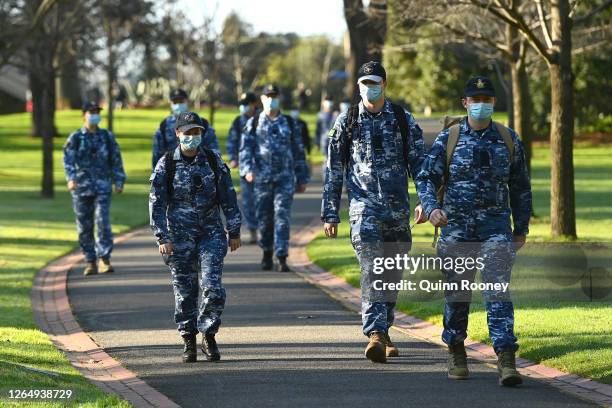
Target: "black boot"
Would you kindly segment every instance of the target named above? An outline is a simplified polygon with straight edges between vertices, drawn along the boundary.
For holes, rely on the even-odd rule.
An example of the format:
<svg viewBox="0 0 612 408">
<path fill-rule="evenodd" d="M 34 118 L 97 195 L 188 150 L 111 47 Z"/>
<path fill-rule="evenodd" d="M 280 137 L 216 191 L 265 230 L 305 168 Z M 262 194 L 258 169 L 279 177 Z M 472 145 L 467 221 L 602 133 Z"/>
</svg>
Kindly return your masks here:
<svg viewBox="0 0 612 408">
<path fill-rule="evenodd" d="M 263 257 L 261 263 L 261 269 L 265 271 L 269 271 L 273 269 L 273 251 L 264 251 L 263 253 Z"/>
<path fill-rule="evenodd" d="M 215 362 L 220 360 L 221 356 L 216 342 L 214 334 L 204 334 L 202 340 L 201 348 L 203 353 L 204 353 L 207 361 Z"/>
<path fill-rule="evenodd" d="M 287 256 L 279 256 L 278 259 L 278 266 L 277 268 L 278 272 L 290 272 L 291 270 L 287 264 Z"/>
<path fill-rule="evenodd" d="M 192 334 L 183 336 L 184 345 L 183 358 L 183 363 L 192 363 L 197 361 L 197 342 L 195 334 Z"/>
</svg>

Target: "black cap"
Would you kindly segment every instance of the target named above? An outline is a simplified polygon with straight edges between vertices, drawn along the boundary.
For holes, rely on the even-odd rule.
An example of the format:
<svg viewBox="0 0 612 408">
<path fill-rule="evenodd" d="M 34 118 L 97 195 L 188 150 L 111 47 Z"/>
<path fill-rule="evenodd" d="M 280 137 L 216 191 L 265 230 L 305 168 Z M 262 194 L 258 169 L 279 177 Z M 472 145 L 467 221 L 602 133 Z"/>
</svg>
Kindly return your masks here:
<svg viewBox="0 0 612 408">
<path fill-rule="evenodd" d="M 267 96 L 272 95 L 277 95 L 281 92 L 279 92 L 279 89 L 276 85 L 272 84 L 268 84 L 266 85 L 265 85 L 261 93 Z"/>
<path fill-rule="evenodd" d="M 246 105 L 257 101 L 257 97 L 255 93 L 248 91 L 250 92 L 243 93 L 240 98 L 239 104 L 242 105 Z"/>
<path fill-rule="evenodd" d="M 469 97 L 477 95 L 486 95 L 490 96 L 495 97 L 495 90 L 492 81 L 488 78 L 484 76 L 477 76 L 467 80 L 464 91 L 464 97 Z"/>
<path fill-rule="evenodd" d="M 183 112 L 178 116 L 176 124 L 176 129 L 181 132 L 185 132 L 191 129 L 195 128 L 199 128 L 204 129 L 203 122 L 199 115 L 194 112 Z"/>
<path fill-rule="evenodd" d="M 170 92 L 169 99 L 171 100 L 183 98 L 181 99 L 188 99 L 188 96 L 186 91 L 182 89 L 178 88 L 180 89 L 175 89 Z"/>
<path fill-rule="evenodd" d="M 386 72 L 384 68 L 380 62 L 371 61 L 364 64 L 359 68 L 357 76 L 358 79 L 357 82 L 361 82 L 361 80 L 369 79 L 374 81 L 379 82 L 386 79 Z"/>
<path fill-rule="evenodd" d="M 93 101 L 87 101 L 89 102 L 85 102 L 82 107 L 82 111 L 83 113 L 86 112 L 93 110 L 102 110 L 102 109 L 97 102 Z"/>
</svg>

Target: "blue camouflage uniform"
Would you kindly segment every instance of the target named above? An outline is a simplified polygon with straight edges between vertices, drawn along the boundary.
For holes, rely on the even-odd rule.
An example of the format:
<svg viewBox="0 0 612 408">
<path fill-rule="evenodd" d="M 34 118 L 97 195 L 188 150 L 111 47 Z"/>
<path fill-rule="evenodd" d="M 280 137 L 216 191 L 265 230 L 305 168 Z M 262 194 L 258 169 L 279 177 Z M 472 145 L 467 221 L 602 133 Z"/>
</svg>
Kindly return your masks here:
<svg viewBox="0 0 612 408">
<path fill-rule="evenodd" d="M 337 118 L 337 114 L 330 112 L 320 111 L 317 117 L 316 128 L 315 143 L 325 157 L 327 155 L 328 147 L 328 139 L 327 134 L 334 125 Z"/>
<path fill-rule="evenodd" d="M 509 149 L 492 121 L 486 129 L 478 131 L 471 129 L 466 118 L 460 125 L 459 138 L 451 160 L 443 203 L 438 202 L 436 194 L 442 183 L 446 167 L 446 152 L 449 130 L 442 131 L 438 136 L 424 162 L 423 167 L 417 178 L 418 192 L 427 217 L 436 209 L 441 208 L 447 215 L 448 223 L 442 230 L 438 246 L 438 256 L 480 256 L 484 258 L 484 267 L 481 273 L 483 282 L 509 283 L 515 252 L 512 235 L 527 235 L 531 209 L 531 187 L 526 167 L 523 147 L 516 133 L 509 129 L 515 145 L 511 163 Z M 515 351 L 518 347 L 514 333 L 514 312 L 509 292 L 484 291 L 490 337 L 496 352 Z M 461 343 L 466 339 L 471 292 L 466 291 L 447 292 L 444 313 L 443 341 L 450 345 Z M 443 270 L 449 282 L 474 279 L 474 272 L 462 275 L 452 270 Z M 512 230 L 511 217 L 514 225 Z"/>
<path fill-rule="evenodd" d="M 254 192 L 253 183 L 249 183 L 242 176 L 240 179 L 240 183 L 242 203 L 242 213 L 244 216 L 247 227 L 251 230 L 257 229 L 257 222 L 255 209 Z M 245 114 L 243 114 L 236 117 L 231 125 L 227 139 L 227 152 L 229 161 L 239 161 L 239 153 L 242 131 L 251 117 Z"/>
<path fill-rule="evenodd" d="M 123 188 L 126 177 L 123 167 L 120 149 L 112 133 L 107 130 L 98 128 L 95 133 L 91 133 L 84 127 L 70 134 L 64 146 L 64 168 L 67 181 L 75 180 L 77 184 L 77 189 L 71 192 L 74 212 L 76 216 L 77 228 L 80 246 L 85 256 L 87 262 L 92 262 L 99 258 L 109 258 L 112 251 L 113 241 L 109 215 L 110 211 L 112 187 L 114 182 L 116 188 Z M 97 237 L 94 242 L 94 222 L 97 230 Z"/>
<path fill-rule="evenodd" d="M 172 242 L 174 246 L 174 253 L 163 258 L 170 269 L 175 298 L 175 321 L 182 336 L 199 333 L 216 334 L 221 322 L 220 317 L 224 308 L 226 294 L 222 282 L 223 261 L 227 251 L 228 241 L 219 209 L 221 208 L 225 216 L 229 238 L 238 238 L 240 234 L 241 217 L 229 169 L 223 162 L 220 156 L 216 155 L 217 177 L 204 151 L 200 148 L 197 155 L 191 159 L 183 156 L 178 146 L 174 152 L 173 159 L 176 163 L 175 172 L 170 193 L 168 188 L 166 155 L 161 158 L 151 176 L 151 187 L 149 197 L 150 225 L 159 244 Z M 201 273 L 202 300 L 198 311 L 198 273 Z"/>
<path fill-rule="evenodd" d="M 363 333 L 367 336 L 374 332 L 387 333 L 394 320 L 394 310 L 397 292 L 389 293 L 376 292 L 372 287 L 373 271 L 373 258 L 384 256 L 391 256 L 395 253 L 406 253 L 409 249 L 411 240 L 410 223 L 410 210 L 408 192 L 408 171 L 415 174 L 421 167 L 424 148 L 421 129 L 411 113 L 405 112 L 409 128 L 408 145 L 408 163 L 404 162 L 402 138 L 390 101 L 386 100 L 380 113 L 375 115 L 367 111 L 361 101 L 358 106 L 359 110 L 357 123 L 352 132 L 350 151 L 348 147 L 347 112 L 340 114 L 329 134 L 328 156 L 325 167 L 325 179 L 321 218 L 324 223 L 340 223 L 339 209 L 344 177 L 346 178 L 349 203 L 349 216 L 351 241 L 360 265 L 361 272 Z"/>
<path fill-rule="evenodd" d="M 172 114 L 165 118 L 162 122 L 153 137 L 152 160 L 152 168 L 154 169 L 158 161 L 166 152 L 175 150 L 178 145 L 178 140 L 175 133 L 176 123 L 178 115 Z M 202 136 L 202 146 L 221 154 L 219 145 L 214 128 L 209 123 L 207 131 Z M 165 127 L 165 132 L 162 136 L 162 127 Z"/>
<path fill-rule="evenodd" d="M 283 257 L 288 255 L 288 251 L 290 232 L 290 212 L 296 185 L 302 185 L 309 182 L 309 172 L 306 162 L 304 149 L 298 129 L 290 126 L 290 118 L 280 114 L 273 120 L 263 112 L 259 114 L 256 132 L 253 132 L 254 117 L 248 121 L 243 131 L 239 156 L 240 174 L 243 178 L 248 173 L 255 173 L 254 189 L 256 205 L 256 214 L 260 236 L 259 245 L 265 252 L 274 250 L 277 257 Z"/>
</svg>

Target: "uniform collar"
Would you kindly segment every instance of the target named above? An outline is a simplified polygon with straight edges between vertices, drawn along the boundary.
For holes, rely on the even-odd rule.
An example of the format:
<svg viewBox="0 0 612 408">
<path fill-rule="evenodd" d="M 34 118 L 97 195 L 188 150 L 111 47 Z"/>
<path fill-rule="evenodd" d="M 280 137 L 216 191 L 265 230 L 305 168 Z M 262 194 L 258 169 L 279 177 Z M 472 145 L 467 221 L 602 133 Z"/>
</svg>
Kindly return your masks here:
<svg viewBox="0 0 612 408">
<path fill-rule="evenodd" d="M 183 159 L 180 148 L 180 143 L 175 150 L 173 156 L 174 161 L 182 161 Z M 198 147 L 198 152 L 194 158 L 196 159 L 204 154 L 203 153 L 203 152 L 201 148 L 202 147 Z"/>
<path fill-rule="evenodd" d="M 381 112 L 384 113 L 393 113 L 391 103 L 386 97 Z M 358 105 L 359 109 L 359 114 L 360 116 L 364 114 L 371 115 L 373 116 L 376 115 L 366 110 L 362 100 L 361 100 Z"/>
<path fill-rule="evenodd" d="M 91 132 L 84 126 L 82 126 L 80 130 L 80 133 L 85 135 L 86 134 L 96 134 L 100 132 L 101 128 L 99 126 L 96 131 L 97 132 Z"/>
<path fill-rule="evenodd" d="M 474 133 L 478 132 L 470 127 L 469 125 L 467 115 L 463 120 L 461 124 L 462 128 L 462 132 L 463 131 L 467 133 Z M 491 120 L 486 128 L 481 129 L 480 131 L 491 131 L 493 128 L 493 120 Z"/>
</svg>

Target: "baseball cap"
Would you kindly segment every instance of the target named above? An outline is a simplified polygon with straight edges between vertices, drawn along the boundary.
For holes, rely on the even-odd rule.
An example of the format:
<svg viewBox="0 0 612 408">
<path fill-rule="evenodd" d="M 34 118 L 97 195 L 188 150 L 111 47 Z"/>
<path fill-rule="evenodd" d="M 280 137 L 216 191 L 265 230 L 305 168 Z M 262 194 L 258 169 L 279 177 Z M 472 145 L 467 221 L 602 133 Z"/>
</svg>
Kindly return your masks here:
<svg viewBox="0 0 612 408">
<path fill-rule="evenodd" d="M 182 89 L 178 88 L 180 89 L 175 89 L 170 92 L 169 98 L 170 100 L 182 98 L 183 99 L 188 99 L 188 96 L 186 91 Z"/>
<path fill-rule="evenodd" d="M 176 129 L 182 133 L 194 128 L 199 128 L 204 129 L 202 120 L 199 115 L 194 112 L 183 112 L 178 116 L 176 124 Z"/>
<path fill-rule="evenodd" d="M 488 77 L 482 76 L 478 76 L 471 78 L 466 82 L 464 92 L 464 97 L 469 97 L 477 95 L 486 95 L 490 96 L 495 97 L 495 90 L 492 81 Z"/>
<path fill-rule="evenodd" d="M 357 76 L 358 80 L 357 82 L 359 83 L 365 80 L 371 80 L 377 82 L 381 82 L 386 79 L 386 72 L 384 68 L 380 62 L 371 61 L 364 64 L 359 68 Z"/>
<path fill-rule="evenodd" d="M 241 105 L 246 105 L 257 101 L 257 97 L 255 93 L 248 91 L 250 92 L 243 93 L 240 98 L 239 103 Z"/>
<path fill-rule="evenodd" d="M 267 96 L 272 95 L 277 95 L 281 92 L 279 92 L 279 89 L 276 85 L 272 84 L 268 84 L 266 85 L 265 85 L 261 93 Z"/>
<path fill-rule="evenodd" d="M 86 112 L 93 110 L 102 110 L 102 109 L 98 103 L 94 101 L 88 101 L 84 103 L 82 107 L 82 111 L 83 113 Z"/>
</svg>

